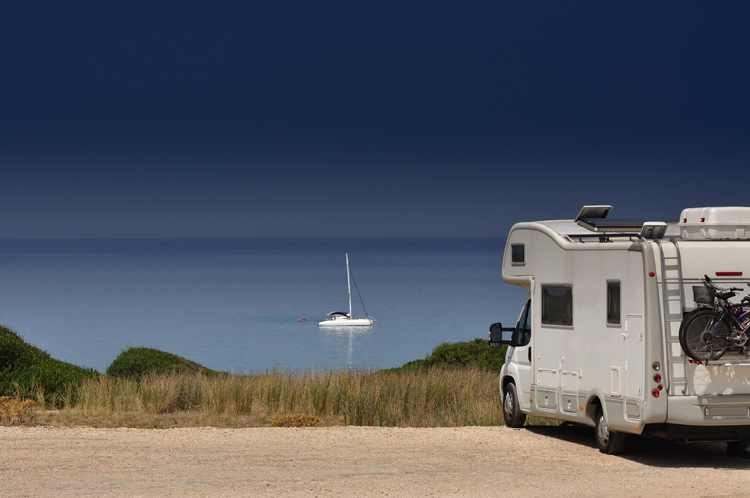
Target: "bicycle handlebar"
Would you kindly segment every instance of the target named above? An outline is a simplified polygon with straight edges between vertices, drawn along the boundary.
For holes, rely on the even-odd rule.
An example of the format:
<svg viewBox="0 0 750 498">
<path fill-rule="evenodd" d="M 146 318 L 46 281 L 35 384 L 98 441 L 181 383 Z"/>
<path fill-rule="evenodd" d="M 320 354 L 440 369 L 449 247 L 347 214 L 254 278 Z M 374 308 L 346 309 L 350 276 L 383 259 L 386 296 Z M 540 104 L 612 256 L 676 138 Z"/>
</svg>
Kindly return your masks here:
<svg viewBox="0 0 750 498">
<path fill-rule="evenodd" d="M 716 285 L 712 282 L 711 278 L 704 274 L 704 285 L 710 286 L 717 290 L 734 291 L 742 291 L 745 289 L 743 288 L 731 287 L 727 289 L 721 288 Z"/>
</svg>

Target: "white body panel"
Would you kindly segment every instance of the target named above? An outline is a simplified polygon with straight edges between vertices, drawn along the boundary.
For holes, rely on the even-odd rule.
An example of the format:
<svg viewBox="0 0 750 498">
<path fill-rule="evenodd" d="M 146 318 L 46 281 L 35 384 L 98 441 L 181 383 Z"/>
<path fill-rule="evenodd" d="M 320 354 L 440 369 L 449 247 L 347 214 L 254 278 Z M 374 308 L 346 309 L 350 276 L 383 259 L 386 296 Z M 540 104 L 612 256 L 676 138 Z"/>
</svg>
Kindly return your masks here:
<svg viewBox="0 0 750 498">
<path fill-rule="evenodd" d="M 750 241 L 682 240 L 657 242 L 633 237 L 601 241 L 570 221 L 519 223 L 509 233 L 503 261 L 503 280 L 527 289 L 531 303 L 531 343 L 523 348 L 510 348 L 501 375 L 501 388 L 509 381 L 515 382 L 521 397 L 521 410 L 530 415 L 574 421 L 593 425 L 597 402 L 601 405 L 611 428 L 620 432 L 641 433 L 648 424 L 681 424 L 685 426 L 750 425 L 750 358 L 728 355 L 710 366 L 692 364 L 682 352 L 676 336 L 682 313 L 694 309 L 692 285 L 700 285 L 700 278 L 709 273 L 719 286 L 736 285 L 750 291 Z M 542 291 L 549 285 L 572 286 L 572 325 L 542 324 Z M 684 304 L 677 298 L 665 301 L 662 267 L 662 249 L 667 257 L 679 250 Z M 608 323 L 607 316 L 607 282 L 620 282 L 620 324 Z M 672 282 L 669 266 L 665 266 L 667 297 L 675 295 L 680 284 Z M 523 244 L 524 262 L 512 262 L 512 249 Z M 652 365 L 656 360 L 661 364 L 662 382 L 655 382 Z M 744 277 L 715 277 L 716 272 L 743 272 Z M 662 389 L 657 398 L 650 393 L 660 385 Z M 671 316 L 680 316 L 672 324 L 664 320 Z"/>
</svg>

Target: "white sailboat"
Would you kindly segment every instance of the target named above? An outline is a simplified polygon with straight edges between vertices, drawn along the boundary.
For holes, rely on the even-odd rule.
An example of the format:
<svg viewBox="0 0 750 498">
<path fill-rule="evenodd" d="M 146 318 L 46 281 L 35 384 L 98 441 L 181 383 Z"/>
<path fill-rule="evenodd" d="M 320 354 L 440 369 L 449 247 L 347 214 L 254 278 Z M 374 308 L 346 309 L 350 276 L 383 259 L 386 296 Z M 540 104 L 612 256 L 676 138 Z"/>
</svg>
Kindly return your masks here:
<svg viewBox="0 0 750 498">
<path fill-rule="evenodd" d="M 327 314 L 328 318 L 317 325 L 322 326 L 333 326 L 337 327 L 342 326 L 372 326 L 374 321 L 371 317 L 363 318 L 352 318 L 351 284 L 351 280 L 349 268 L 348 253 L 346 255 L 347 275 L 347 279 L 349 299 L 349 313 L 341 311 L 334 311 Z"/>
</svg>

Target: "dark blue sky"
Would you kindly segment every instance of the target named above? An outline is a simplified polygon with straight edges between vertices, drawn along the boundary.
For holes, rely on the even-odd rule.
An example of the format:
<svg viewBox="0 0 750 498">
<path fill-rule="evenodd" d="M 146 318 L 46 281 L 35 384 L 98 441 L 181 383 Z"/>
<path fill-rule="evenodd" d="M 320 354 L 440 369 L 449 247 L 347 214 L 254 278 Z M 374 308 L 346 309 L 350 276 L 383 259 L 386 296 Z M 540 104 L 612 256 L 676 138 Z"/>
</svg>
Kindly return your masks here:
<svg viewBox="0 0 750 498">
<path fill-rule="evenodd" d="M 90 1 L 54 2 L 9 0 L 0 5 L 0 237 L 257 237 L 280 236 L 421 236 L 505 235 L 512 222 L 574 216 L 583 203 L 613 203 L 613 217 L 676 218 L 683 207 L 711 205 L 750 205 L 745 185 L 750 158 L 750 8 L 749 2 L 659 2 L 328 1 L 238 0 L 216 1 Z"/>
</svg>

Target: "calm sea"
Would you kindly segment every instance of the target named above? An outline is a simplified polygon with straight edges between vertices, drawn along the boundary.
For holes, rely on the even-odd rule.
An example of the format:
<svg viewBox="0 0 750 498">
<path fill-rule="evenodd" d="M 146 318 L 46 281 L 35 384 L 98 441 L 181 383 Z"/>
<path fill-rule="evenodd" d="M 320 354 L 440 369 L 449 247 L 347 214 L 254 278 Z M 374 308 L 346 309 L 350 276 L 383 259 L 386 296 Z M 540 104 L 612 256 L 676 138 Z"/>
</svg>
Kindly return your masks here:
<svg viewBox="0 0 750 498">
<path fill-rule="evenodd" d="M 525 298 L 525 290 L 501 282 L 501 264 L 505 238 L 362 239 L 112 240 L 0 241 L 0 322 L 20 333 L 29 342 L 47 351 L 54 357 L 102 371 L 127 346 L 146 346 L 172 352 L 214 369 L 249 372 L 277 366 L 294 369 L 351 366 L 393 367 L 425 356 L 437 343 L 486 338 L 490 322 L 514 323 Z M 348 310 L 345 252 L 368 313 L 377 320 L 372 327 L 337 331 L 316 326 L 332 310 Z M 367 316 L 352 285 L 354 317 Z"/>
</svg>

